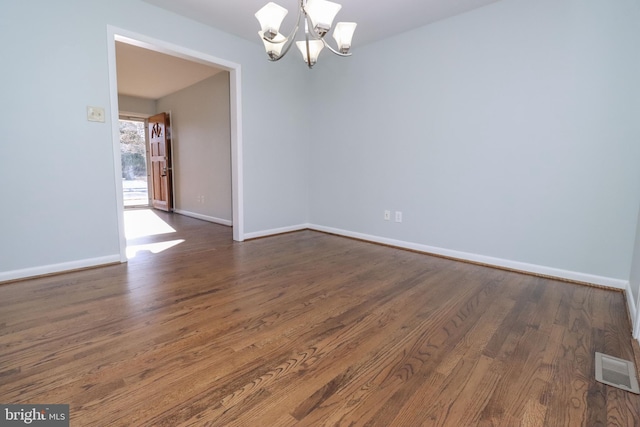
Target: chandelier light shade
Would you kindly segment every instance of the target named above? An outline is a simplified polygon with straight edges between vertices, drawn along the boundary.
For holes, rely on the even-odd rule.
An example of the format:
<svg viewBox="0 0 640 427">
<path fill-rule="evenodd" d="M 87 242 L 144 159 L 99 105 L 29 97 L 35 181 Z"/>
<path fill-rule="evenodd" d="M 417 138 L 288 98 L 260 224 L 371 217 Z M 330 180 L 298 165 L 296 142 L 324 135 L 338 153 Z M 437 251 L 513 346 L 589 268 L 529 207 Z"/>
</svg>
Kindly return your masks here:
<svg viewBox="0 0 640 427">
<path fill-rule="evenodd" d="M 296 44 L 303 56 L 304 61 L 312 66 L 316 63 L 319 55 L 324 46 L 323 42 L 320 40 L 310 40 L 308 41 L 297 41 Z"/>
<path fill-rule="evenodd" d="M 347 53 L 351 46 L 351 41 L 357 24 L 352 22 L 339 22 L 336 26 L 334 30 L 333 36 L 338 46 L 338 50 L 342 53 Z"/>
<path fill-rule="evenodd" d="M 281 55 L 286 39 L 285 37 L 278 33 L 273 38 L 271 41 L 268 40 L 262 31 L 260 31 L 259 34 L 262 39 L 263 43 L 264 43 L 265 49 L 270 59 L 279 58 Z"/>
<path fill-rule="evenodd" d="M 308 0 L 305 9 L 311 21 L 312 27 L 317 34 L 324 36 L 331 28 L 334 18 L 342 7 L 340 4 L 324 0 Z"/>
<path fill-rule="evenodd" d="M 277 61 L 287 54 L 301 25 L 301 21 L 304 21 L 304 40 L 297 41 L 296 44 L 309 68 L 316 64 L 319 54 L 325 47 L 333 53 L 340 56 L 350 56 L 351 43 L 357 24 L 353 22 L 339 22 L 334 26 L 333 37 L 337 44 L 337 49 L 332 48 L 325 39 L 325 35 L 331 31 L 335 17 L 342 7 L 340 4 L 325 0 L 300 0 L 296 25 L 288 36 L 280 34 L 280 27 L 288 11 L 284 8 L 272 2 L 268 3 L 255 14 L 260 24 L 261 29 L 258 33 L 264 45 L 269 60 Z"/>
<path fill-rule="evenodd" d="M 260 24 L 263 35 L 263 39 L 272 40 L 279 32 L 280 25 L 285 17 L 288 13 L 288 10 L 272 2 L 269 2 L 255 14 Z"/>
</svg>

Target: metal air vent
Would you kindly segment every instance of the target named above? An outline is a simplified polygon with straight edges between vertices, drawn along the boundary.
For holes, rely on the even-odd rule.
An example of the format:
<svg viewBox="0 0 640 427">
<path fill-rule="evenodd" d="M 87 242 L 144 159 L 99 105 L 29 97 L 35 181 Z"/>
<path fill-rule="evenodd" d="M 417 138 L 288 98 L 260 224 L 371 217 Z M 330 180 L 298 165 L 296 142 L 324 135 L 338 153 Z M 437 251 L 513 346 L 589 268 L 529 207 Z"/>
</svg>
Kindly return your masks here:
<svg viewBox="0 0 640 427">
<path fill-rule="evenodd" d="M 597 381 L 634 393 L 640 394 L 640 390 L 636 376 L 635 367 L 633 362 L 597 352 L 595 354 L 595 375 Z"/>
</svg>

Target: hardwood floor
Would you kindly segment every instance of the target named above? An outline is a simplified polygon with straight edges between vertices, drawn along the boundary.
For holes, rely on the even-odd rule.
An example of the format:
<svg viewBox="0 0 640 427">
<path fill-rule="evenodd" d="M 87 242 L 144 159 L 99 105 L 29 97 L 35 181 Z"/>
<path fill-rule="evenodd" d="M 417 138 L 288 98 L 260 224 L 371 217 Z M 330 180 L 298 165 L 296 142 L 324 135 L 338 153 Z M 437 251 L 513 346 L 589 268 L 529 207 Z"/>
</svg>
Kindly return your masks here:
<svg viewBox="0 0 640 427">
<path fill-rule="evenodd" d="M 231 228 L 158 212 L 177 232 L 138 239 L 135 243 L 170 242 L 174 245 L 156 254 L 142 249 L 126 264 L 0 285 L 0 403 L 69 403 L 72 426 L 267 426 L 370 425 L 383 426 L 640 426 L 640 397 L 594 381 L 594 351 L 633 360 L 629 321 L 622 293 L 566 283 L 457 262 L 310 231 L 305 231 L 240 243 L 231 242 Z"/>
</svg>

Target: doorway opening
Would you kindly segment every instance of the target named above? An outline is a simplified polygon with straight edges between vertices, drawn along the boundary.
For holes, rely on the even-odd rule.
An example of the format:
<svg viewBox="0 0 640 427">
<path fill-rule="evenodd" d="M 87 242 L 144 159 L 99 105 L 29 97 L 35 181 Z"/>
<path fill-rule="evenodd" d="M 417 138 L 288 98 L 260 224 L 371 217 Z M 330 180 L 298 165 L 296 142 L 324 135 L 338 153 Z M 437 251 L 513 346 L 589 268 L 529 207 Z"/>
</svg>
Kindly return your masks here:
<svg viewBox="0 0 640 427">
<path fill-rule="evenodd" d="M 108 25 L 108 54 L 110 89 L 111 117 L 119 117 L 118 82 L 118 74 L 116 70 L 116 43 L 120 42 L 196 63 L 217 67 L 228 72 L 230 123 L 231 197 L 231 212 L 232 220 L 228 225 L 232 227 L 232 238 L 236 241 L 244 241 L 243 177 L 241 83 L 241 68 L 239 64 L 210 55 L 141 34 Z M 124 211 L 124 204 L 122 198 L 122 181 L 120 144 L 118 136 L 118 123 L 114 119 L 112 123 L 114 138 L 114 151 L 115 169 L 118 218 L 118 229 L 120 244 L 120 254 L 121 262 L 127 262 L 126 251 L 127 244 L 125 234 Z"/>
<path fill-rule="evenodd" d="M 120 118 L 119 122 L 122 178 L 123 199 L 125 208 L 140 207 L 145 207 L 149 206 L 149 195 L 147 161 L 146 121 L 144 119 L 126 118 Z"/>
</svg>

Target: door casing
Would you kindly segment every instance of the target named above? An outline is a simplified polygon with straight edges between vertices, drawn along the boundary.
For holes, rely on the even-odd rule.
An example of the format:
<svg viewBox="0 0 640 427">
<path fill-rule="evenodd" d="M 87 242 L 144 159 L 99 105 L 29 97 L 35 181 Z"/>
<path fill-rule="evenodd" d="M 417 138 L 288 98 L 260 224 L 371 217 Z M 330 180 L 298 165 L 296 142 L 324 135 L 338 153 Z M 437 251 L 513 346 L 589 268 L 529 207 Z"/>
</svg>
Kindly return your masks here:
<svg viewBox="0 0 640 427">
<path fill-rule="evenodd" d="M 236 63 L 145 35 L 109 25 L 107 29 L 108 37 L 108 56 L 109 78 L 113 148 L 114 176 L 116 192 L 117 217 L 120 248 L 120 262 L 126 262 L 126 240 L 124 230 L 124 204 L 121 196 L 122 190 L 118 120 L 119 115 L 116 64 L 116 41 L 130 44 L 192 61 L 215 66 L 228 71 L 230 75 L 230 110 L 231 132 L 231 161 L 233 241 L 244 241 L 243 167 L 242 132 L 241 75 L 241 65 Z"/>
</svg>

